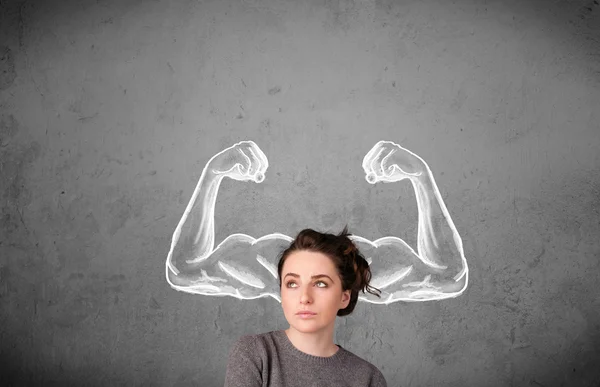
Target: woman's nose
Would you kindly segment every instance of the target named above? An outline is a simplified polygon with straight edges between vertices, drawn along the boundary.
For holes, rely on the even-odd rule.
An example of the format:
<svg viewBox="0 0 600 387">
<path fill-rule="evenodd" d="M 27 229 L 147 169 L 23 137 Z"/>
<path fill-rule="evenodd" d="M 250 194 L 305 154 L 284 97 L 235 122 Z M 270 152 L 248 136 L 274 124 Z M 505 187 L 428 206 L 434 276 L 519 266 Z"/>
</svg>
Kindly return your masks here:
<svg viewBox="0 0 600 387">
<path fill-rule="evenodd" d="M 311 303 L 312 301 L 312 295 L 311 295 L 309 290 L 305 288 L 302 292 L 301 295 L 300 302 L 303 304 Z"/>
</svg>

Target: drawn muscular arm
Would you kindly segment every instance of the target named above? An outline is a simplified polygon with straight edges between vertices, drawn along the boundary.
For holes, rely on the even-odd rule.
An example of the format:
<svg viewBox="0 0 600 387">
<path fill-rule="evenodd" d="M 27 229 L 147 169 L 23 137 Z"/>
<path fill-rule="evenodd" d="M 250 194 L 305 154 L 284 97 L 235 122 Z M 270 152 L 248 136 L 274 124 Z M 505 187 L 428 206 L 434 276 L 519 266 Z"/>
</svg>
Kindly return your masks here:
<svg viewBox="0 0 600 387">
<path fill-rule="evenodd" d="M 174 289 L 192 293 L 218 295 L 230 295 L 242 298 L 253 298 L 272 291 L 273 283 L 271 270 L 273 257 L 272 251 L 262 252 L 261 250 L 280 241 L 289 242 L 288 237 L 277 234 L 272 234 L 258 240 L 243 234 L 234 234 L 228 237 L 214 249 L 214 211 L 218 189 L 223 178 L 227 177 L 240 181 L 249 181 L 262 182 L 268 165 L 267 157 L 253 141 L 242 141 L 213 156 L 207 163 L 181 219 L 174 232 L 166 263 L 166 279 Z"/>
<path fill-rule="evenodd" d="M 384 237 L 372 243 L 372 266 L 374 286 L 380 285 L 384 293 L 381 299 L 366 296 L 363 298 L 370 302 L 387 303 L 397 301 L 418 301 L 435 300 L 459 296 L 465 289 L 468 282 L 468 268 L 464 253 L 461 239 L 442 198 L 429 166 L 422 158 L 395 143 L 387 141 L 380 141 L 368 152 L 363 161 L 363 168 L 366 174 L 366 179 L 371 185 L 379 182 L 392 183 L 407 179 L 411 182 L 415 192 L 419 217 L 418 221 L 417 252 L 398 237 Z"/>
</svg>

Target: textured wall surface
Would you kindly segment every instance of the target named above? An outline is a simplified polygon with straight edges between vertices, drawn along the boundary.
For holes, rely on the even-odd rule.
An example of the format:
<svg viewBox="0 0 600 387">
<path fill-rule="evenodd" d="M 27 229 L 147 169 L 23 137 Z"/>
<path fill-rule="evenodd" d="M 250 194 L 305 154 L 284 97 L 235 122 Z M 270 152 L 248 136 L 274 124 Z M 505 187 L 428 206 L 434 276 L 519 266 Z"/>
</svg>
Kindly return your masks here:
<svg viewBox="0 0 600 387">
<path fill-rule="evenodd" d="M 262 184 L 223 181 L 216 204 L 216 242 L 237 231 L 257 237 L 277 231 L 291 236 L 304 227 L 338 231 L 347 223 L 352 233 L 371 239 L 393 234 L 415 244 L 417 215 L 415 198 L 409 183 L 367 185 L 360 164 L 365 153 L 379 140 L 392 140 L 427 160 L 462 239 L 471 271 L 469 289 L 459 298 L 436 302 L 375 305 L 360 302 L 353 315 L 339 321 L 335 341 L 380 367 L 390 386 L 596 386 L 600 385 L 600 6 L 597 1 L 284 1 L 266 0 L 182 1 L 2 1 L 0 7 L 0 381 L 4 385 L 222 385 L 228 348 L 239 335 L 288 328 L 278 303 L 272 298 L 242 301 L 231 297 L 195 296 L 170 289 L 163 272 L 170 239 L 209 157 L 240 140 L 253 139 L 269 157 L 270 167 Z"/>
</svg>

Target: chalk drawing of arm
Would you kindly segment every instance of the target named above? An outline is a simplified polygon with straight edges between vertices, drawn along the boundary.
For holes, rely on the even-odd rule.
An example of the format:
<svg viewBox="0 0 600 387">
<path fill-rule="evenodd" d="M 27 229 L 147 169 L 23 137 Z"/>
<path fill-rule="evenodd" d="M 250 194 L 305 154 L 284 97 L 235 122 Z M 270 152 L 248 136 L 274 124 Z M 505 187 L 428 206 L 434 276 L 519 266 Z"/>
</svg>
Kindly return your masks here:
<svg viewBox="0 0 600 387">
<path fill-rule="evenodd" d="M 402 239 L 393 236 L 385 237 L 372 242 L 360 237 L 355 238 L 370 263 L 372 272 L 372 285 L 382 290 L 382 298 L 371 297 L 367 292 L 359 297 L 364 301 L 387 304 L 398 301 L 427 301 L 456 297 L 463 293 L 468 283 L 468 268 L 463 249 L 462 241 L 447 209 L 428 165 L 421 157 L 391 141 L 379 141 L 364 157 L 362 166 L 369 184 L 392 183 L 407 179 L 412 183 L 417 201 L 418 217 L 417 253 Z"/>
<path fill-rule="evenodd" d="M 207 163 L 181 219 L 174 232 L 166 262 L 166 279 L 173 289 L 190 293 L 218 296 L 232 296 L 243 299 L 271 296 L 279 300 L 276 267 L 277 254 L 291 242 L 291 238 L 281 234 L 270 234 L 259 239 L 243 234 L 233 234 L 229 236 L 215 248 L 214 215 L 216 200 L 221 181 L 226 177 L 243 182 L 252 181 L 260 184 L 265 178 L 265 173 L 268 167 L 267 157 L 254 141 L 241 141 L 213 156 Z"/>
</svg>

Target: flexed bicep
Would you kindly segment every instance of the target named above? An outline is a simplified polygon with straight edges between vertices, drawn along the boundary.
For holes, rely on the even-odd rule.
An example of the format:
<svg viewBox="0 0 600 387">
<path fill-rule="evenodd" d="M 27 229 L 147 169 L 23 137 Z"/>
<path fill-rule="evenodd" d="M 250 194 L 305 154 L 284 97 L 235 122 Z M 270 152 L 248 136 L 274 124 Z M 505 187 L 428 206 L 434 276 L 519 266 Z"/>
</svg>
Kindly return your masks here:
<svg viewBox="0 0 600 387">
<path fill-rule="evenodd" d="M 280 252 L 287 247 L 292 239 L 282 234 L 272 234 L 256 239 L 244 234 L 232 234 L 217 246 L 210 256 L 198 263 L 184 274 L 176 275 L 167 269 L 167 280 L 174 289 L 190 293 L 218 296 L 231 296 L 241 299 L 250 299 L 271 296 L 279 301 L 279 285 L 277 273 L 277 260 Z"/>
<path fill-rule="evenodd" d="M 397 260 L 394 265 L 400 265 L 400 269 L 391 268 L 391 272 L 384 272 L 373 276 L 374 280 L 395 274 L 394 283 L 384 282 L 390 294 L 389 302 L 399 300 L 410 301 L 433 300 L 457 296 L 465 290 L 468 280 L 468 268 L 464 253 L 460 236 L 443 201 L 430 169 L 426 162 L 419 156 L 395 143 L 388 141 L 380 141 L 365 155 L 362 165 L 367 182 L 371 184 L 384 183 L 392 183 L 407 179 L 411 182 L 416 195 L 419 218 L 416 251 L 399 238 L 393 237 L 380 238 L 375 245 L 383 243 L 394 247 Z M 377 248 L 373 261 L 379 256 L 386 258 L 390 253 L 380 252 Z"/>
</svg>

